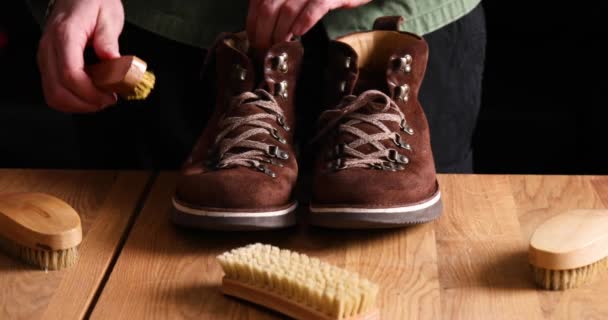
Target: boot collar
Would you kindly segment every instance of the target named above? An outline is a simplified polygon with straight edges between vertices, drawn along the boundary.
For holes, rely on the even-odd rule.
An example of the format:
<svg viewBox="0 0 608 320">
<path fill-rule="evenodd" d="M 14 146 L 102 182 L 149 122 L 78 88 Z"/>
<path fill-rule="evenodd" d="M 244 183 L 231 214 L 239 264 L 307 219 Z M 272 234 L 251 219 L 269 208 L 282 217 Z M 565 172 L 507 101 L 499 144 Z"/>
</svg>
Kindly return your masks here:
<svg viewBox="0 0 608 320">
<path fill-rule="evenodd" d="M 284 99 L 287 99 L 289 95 L 289 84 L 298 70 L 303 54 L 303 49 L 300 41 L 295 40 L 278 43 L 263 52 L 258 52 L 249 46 L 249 42 L 245 32 L 226 34 L 222 41 L 219 42 L 216 53 L 219 55 L 226 55 L 229 59 L 225 62 L 232 63 L 234 72 L 233 79 L 243 82 L 243 91 L 252 91 L 257 88 L 266 90 L 274 96 Z"/>
<path fill-rule="evenodd" d="M 428 49 L 426 43 L 421 37 L 405 32 L 382 30 L 355 33 L 341 37 L 330 42 L 330 63 L 333 70 L 341 80 L 338 86 L 343 95 L 359 94 L 364 91 L 374 89 L 382 91 L 398 102 L 407 100 L 410 95 L 416 95 L 425 70 L 428 57 Z"/>
</svg>

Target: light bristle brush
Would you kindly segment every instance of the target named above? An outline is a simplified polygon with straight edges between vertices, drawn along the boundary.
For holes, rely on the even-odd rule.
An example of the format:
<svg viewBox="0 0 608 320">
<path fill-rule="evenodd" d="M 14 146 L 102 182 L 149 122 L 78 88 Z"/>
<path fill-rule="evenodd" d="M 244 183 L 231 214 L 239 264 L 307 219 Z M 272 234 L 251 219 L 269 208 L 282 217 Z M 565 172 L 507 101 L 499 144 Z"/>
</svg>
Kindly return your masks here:
<svg viewBox="0 0 608 320">
<path fill-rule="evenodd" d="M 82 239 L 81 220 L 75 210 L 65 202 L 55 197 L 41 193 L 11 193 L 0 195 L 0 248 L 25 262 L 39 267 L 45 270 L 59 270 L 74 265 L 78 258 L 78 246 Z"/>
<path fill-rule="evenodd" d="M 147 70 L 147 63 L 135 56 L 123 56 L 119 58 L 106 60 L 86 67 L 86 72 L 90 75 L 92 80 L 95 85 L 103 89 L 117 93 L 123 98 L 129 100 L 141 100 L 147 98 L 154 87 L 156 78 L 153 73 Z"/>
<path fill-rule="evenodd" d="M 344 319 L 353 320 L 364 320 L 378 319 L 379 315 L 375 302 L 379 289 L 377 285 L 360 277 L 356 274 L 302 254 L 259 243 L 235 249 L 217 256 L 225 275 L 222 281 L 221 291 L 225 294 L 249 301 L 277 311 L 296 319 L 317 320 Z"/>
<path fill-rule="evenodd" d="M 598 277 L 604 271 L 608 270 L 608 210 L 585 210 L 579 209 L 566 212 L 550 218 L 536 229 L 530 241 L 529 256 L 529 261 L 533 269 L 535 281 L 540 287 L 550 290 L 562 290 L 577 287 Z"/>
</svg>

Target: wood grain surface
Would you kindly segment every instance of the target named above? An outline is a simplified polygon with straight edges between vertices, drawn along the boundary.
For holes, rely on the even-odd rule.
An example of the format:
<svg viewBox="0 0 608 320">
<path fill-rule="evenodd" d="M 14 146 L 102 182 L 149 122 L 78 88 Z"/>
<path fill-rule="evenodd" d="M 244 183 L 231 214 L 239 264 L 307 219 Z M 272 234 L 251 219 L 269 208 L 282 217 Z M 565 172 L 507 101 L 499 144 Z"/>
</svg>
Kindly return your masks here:
<svg viewBox="0 0 608 320">
<path fill-rule="evenodd" d="M 84 237 L 79 249 L 80 257 L 76 265 L 66 270 L 45 272 L 28 266 L 13 258 L 0 254 L 0 319 L 80 319 L 85 315 L 116 252 L 121 238 L 124 234 L 149 177 L 148 173 L 129 172 L 121 173 L 109 171 L 96 172 L 15 170 L 0 170 L 0 193 L 9 192 L 44 192 L 60 198 L 69 204 L 80 214 Z"/>
<path fill-rule="evenodd" d="M 508 176 L 449 175 L 440 180 L 445 207 L 444 215 L 435 225 L 436 230 L 439 273 L 439 281 L 442 289 L 441 294 L 442 314 L 445 319 L 538 319 L 541 315 L 537 293 L 529 277 L 529 270 L 527 262 L 527 244 L 521 236 L 521 229 L 516 213 L 516 205 L 512 195 L 512 188 Z"/>
<path fill-rule="evenodd" d="M 130 235 L 128 240 L 92 315 L 92 319 L 157 319 L 176 318 L 199 319 L 277 319 L 277 315 L 264 309 L 223 296 L 218 289 L 222 276 L 222 272 L 214 257 L 232 248 L 255 242 L 267 243 L 294 250 L 318 257 L 336 265 L 357 272 L 381 284 L 380 305 L 383 319 L 399 318 L 436 318 L 440 316 L 439 293 L 434 232 L 432 224 L 418 226 L 405 230 L 373 231 L 338 231 L 304 227 L 270 232 L 243 232 L 235 233 L 188 230 L 175 227 L 168 222 L 170 199 L 174 189 L 174 176 L 168 173 L 160 176 Z"/>
<path fill-rule="evenodd" d="M 340 231 L 308 227 L 304 221 L 296 228 L 270 232 L 217 232 L 183 229 L 171 225 L 168 218 L 176 177 L 172 172 L 159 175 L 91 315 L 93 319 L 283 319 L 281 315 L 245 302 L 223 296 L 218 289 L 223 274 L 214 257 L 227 250 L 253 242 L 267 243 L 302 252 L 359 273 L 382 285 L 379 304 L 383 319 L 608 319 L 608 306 L 605 299 L 608 294 L 608 276 L 580 288 L 562 292 L 541 291 L 535 287 L 527 261 L 528 240 L 535 227 L 550 217 L 573 208 L 608 208 L 608 177 L 475 175 L 441 175 L 440 180 L 445 208 L 443 216 L 435 222 L 403 229 L 363 231 Z M 34 293 L 34 286 L 27 286 Z"/>
<path fill-rule="evenodd" d="M 522 227 L 522 236 L 528 242 L 534 230 L 545 220 L 562 212 L 573 209 L 579 209 L 608 208 L 608 177 L 578 176 L 511 176 L 510 180 L 516 205 L 518 218 Z M 605 300 L 608 295 L 608 271 L 599 280 L 579 288 L 561 292 L 537 291 L 543 316 L 546 319 L 608 319 L 608 305 Z"/>
</svg>

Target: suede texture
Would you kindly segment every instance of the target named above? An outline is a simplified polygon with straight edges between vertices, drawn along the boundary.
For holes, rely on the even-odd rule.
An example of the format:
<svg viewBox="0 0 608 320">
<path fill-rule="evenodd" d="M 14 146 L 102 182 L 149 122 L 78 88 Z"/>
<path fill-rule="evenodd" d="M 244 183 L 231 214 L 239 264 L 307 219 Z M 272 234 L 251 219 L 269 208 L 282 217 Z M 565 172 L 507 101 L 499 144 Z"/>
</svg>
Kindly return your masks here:
<svg viewBox="0 0 608 320">
<path fill-rule="evenodd" d="M 205 72 L 213 72 L 217 89 L 216 101 L 212 115 L 208 124 L 182 168 L 178 181 L 175 196 L 176 200 L 189 207 L 232 210 L 261 211 L 289 206 L 293 201 L 293 191 L 298 172 L 298 168 L 293 143 L 295 120 L 294 102 L 298 75 L 303 54 L 303 49 L 300 42 L 295 40 L 274 45 L 267 52 L 259 53 L 250 49 L 244 33 L 221 35 L 210 50 L 210 56 L 206 62 Z M 230 107 L 232 99 L 240 93 L 262 88 L 272 94 L 283 111 L 289 130 L 287 130 L 276 121 L 264 120 L 272 125 L 287 142 L 283 144 L 269 134 L 257 134 L 249 139 L 274 145 L 287 152 L 289 156 L 287 160 L 273 159 L 283 165 L 264 164 L 276 174 L 274 178 L 254 168 L 239 166 L 219 169 L 215 168 L 216 157 L 214 145 L 216 137 L 222 129 L 218 124 L 223 117 L 245 116 L 266 111 L 254 106 Z M 275 57 L 287 52 L 287 70 L 278 70 Z M 287 97 L 278 95 L 276 84 L 287 80 Z M 234 137 L 251 128 L 245 124 L 226 137 Z M 245 72 L 244 80 L 239 77 L 244 68 Z"/>
<path fill-rule="evenodd" d="M 328 105 L 333 107 L 320 118 L 320 129 L 328 126 L 333 129 L 321 133 L 317 143 L 318 152 L 313 180 L 312 204 L 316 206 L 337 207 L 347 206 L 366 208 L 381 208 L 405 206 L 421 202 L 430 198 L 437 192 L 436 174 L 431 147 L 428 123 L 417 95 L 425 73 L 428 57 L 428 46 L 421 37 L 409 33 L 386 30 L 398 28 L 398 17 L 386 17 L 376 22 L 375 26 L 378 30 L 347 35 L 350 40 L 343 42 L 341 37 L 330 43 L 328 79 L 326 98 Z M 370 89 L 381 90 L 394 100 L 404 114 L 408 125 L 414 130 L 414 134 L 410 135 L 402 130 L 397 123 L 384 122 L 389 128 L 400 135 L 402 140 L 411 146 L 411 151 L 398 148 L 392 140 L 381 141 L 386 147 L 395 149 L 409 159 L 403 170 L 395 171 L 361 168 L 335 169 L 332 164 L 336 156 L 333 151 L 337 144 L 351 142 L 357 138 L 347 133 L 338 134 L 337 126 L 346 110 L 335 107 L 345 95 L 357 95 Z M 365 70 L 360 66 L 360 51 L 346 43 L 360 36 L 370 38 L 372 32 L 390 32 L 395 33 L 381 39 L 399 40 L 389 44 L 376 42 L 373 46 L 389 48 L 390 52 L 381 52 L 371 48 L 371 59 L 386 59 L 386 61 L 372 61 L 373 63 L 386 65 L 385 69 Z M 411 72 L 403 72 L 393 63 L 408 53 L 412 57 Z M 410 89 L 407 101 L 396 99 L 396 87 L 407 84 Z M 356 126 L 368 134 L 381 132 L 376 127 L 363 123 Z M 356 149 L 364 153 L 370 153 L 376 150 L 368 143 Z M 376 111 L 368 109 L 356 111 L 370 114 Z"/>
</svg>

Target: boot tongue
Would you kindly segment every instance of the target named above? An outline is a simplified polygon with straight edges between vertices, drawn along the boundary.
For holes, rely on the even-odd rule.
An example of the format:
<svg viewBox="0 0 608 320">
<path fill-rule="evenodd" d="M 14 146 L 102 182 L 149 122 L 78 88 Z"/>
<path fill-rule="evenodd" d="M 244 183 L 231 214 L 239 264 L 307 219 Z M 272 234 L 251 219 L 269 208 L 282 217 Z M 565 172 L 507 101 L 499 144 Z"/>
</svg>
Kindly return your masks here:
<svg viewBox="0 0 608 320">
<path fill-rule="evenodd" d="M 388 95 L 389 94 L 386 79 L 385 73 L 378 72 L 374 72 L 369 70 L 363 69 L 359 69 L 359 76 L 357 81 L 353 90 L 353 95 L 359 95 L 364 92 L 370 90 L 378 90 Z"/>
<path fill-rule="evenodd" d="M 258 49 L 260 48 L 249 47 L 248 55 L 253 62 L 254 72 L 256 76 L 255 81 L 256 84 L 261 84 L 265 83 L 264 74 L 264 66 L 266 55 L 269 50 Z"/>
<path fill-rule="evenodd" d="M 356 74 L 356 81 L 354 84 L 352 93 L 358 95 L 368 90 L 379 90 L 390 96 L 390 89 L 387 82 L 390 78 L 391 70 L 394 66 L 394 60 L 398 53 L 405 51 L 409 45 L 411 36 L 395 32 L 396 31 L 374 30 L 376 31 L 363 32 L 350 35 L 338 39 L 333 48 L 339 53 L 336 55 L 346 55 L 351 60 L 349 71 Z M 398 21 L 385 21 L 384 24 L 393 25 L 398 25 Z"/>
</svg>

